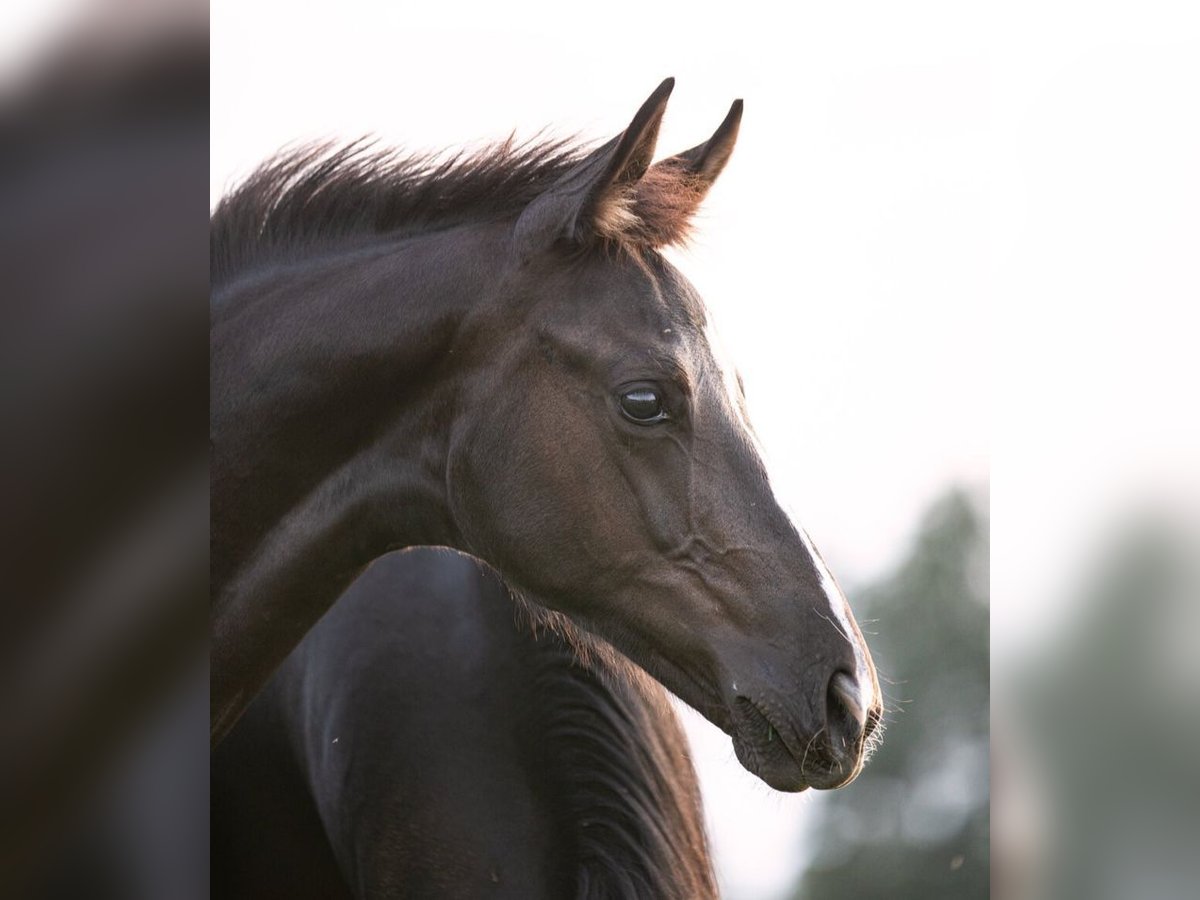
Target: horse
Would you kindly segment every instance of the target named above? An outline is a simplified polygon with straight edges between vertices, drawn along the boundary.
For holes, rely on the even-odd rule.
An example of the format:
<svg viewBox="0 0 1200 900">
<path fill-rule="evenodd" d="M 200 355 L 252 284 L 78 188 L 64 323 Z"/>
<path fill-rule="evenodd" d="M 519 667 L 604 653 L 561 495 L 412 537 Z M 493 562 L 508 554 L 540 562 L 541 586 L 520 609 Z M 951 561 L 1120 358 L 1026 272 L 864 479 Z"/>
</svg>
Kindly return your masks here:
<svg viewBox="0 0 1200 900">
<path fill-rule="evenodd" d="M 668 78 L 648 97 L 621 133 L 595 148 L 563 141 L 506 142 L 472 154 L 421 156 L 377 151 L 360 144 L 300 148 L 268 162 L 218 204 L 211 221 L 210 433 L 211 495 L 211 737 L 217 743 L 291 650 L 369 562 L 391 550 L 427 545 L 455 548 L 488 563 L 519 596 L 603 638 L 731 736 L 738 761 L 776 790 L 833 789 L 857 777 L 882 708 L 871 655 L 841 589 L 809 538 L 779 507 L 747 416 L 743 386 L 712 340 L 702 298 L 660 251 L 688 236 L 692 216 L 732 155 L 744 108 L 739 99 L 707 142 L 654 163 L 656 137 L 674 81 Z"/>
<path fill-rule="evenodd" d="M 661 687 L 601 643 L 517 620 L 505 585 L 476 561 L 448 550 L 420 549 L 386 555 L 371 565 L 298 645 L 212 756 L 212 895 L 225 898 L 447 897 L 703 900 L 717 895 L 702 819 L 699 791 L 683 734 Z"/>
</svg>

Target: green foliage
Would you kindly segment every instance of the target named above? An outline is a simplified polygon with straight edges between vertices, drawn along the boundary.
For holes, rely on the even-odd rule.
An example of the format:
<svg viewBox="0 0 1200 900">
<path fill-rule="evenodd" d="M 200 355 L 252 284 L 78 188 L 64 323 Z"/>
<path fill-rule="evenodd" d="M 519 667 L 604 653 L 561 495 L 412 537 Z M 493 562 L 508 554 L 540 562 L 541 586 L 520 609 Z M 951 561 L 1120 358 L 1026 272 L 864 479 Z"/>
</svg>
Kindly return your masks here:
<svg viewBox="0 0 1200 900">
<path fill-rule="evenodd" d="M 892 576 L 862 592 L 854 603 L 876 661 L 887 706 L 883 744 L 856 783 L 825 798 L 820 819 L 809 838 L 817 853 L 795 896 L 807 900 L 835 898 L 972 898 L 989 896 L 989 816 L 988 775 L 989 695 L 988 530 L 986 517 L 968 494 L 956 490 L 938 501 L 926 516 L 910 556 Z"/>
</svg>

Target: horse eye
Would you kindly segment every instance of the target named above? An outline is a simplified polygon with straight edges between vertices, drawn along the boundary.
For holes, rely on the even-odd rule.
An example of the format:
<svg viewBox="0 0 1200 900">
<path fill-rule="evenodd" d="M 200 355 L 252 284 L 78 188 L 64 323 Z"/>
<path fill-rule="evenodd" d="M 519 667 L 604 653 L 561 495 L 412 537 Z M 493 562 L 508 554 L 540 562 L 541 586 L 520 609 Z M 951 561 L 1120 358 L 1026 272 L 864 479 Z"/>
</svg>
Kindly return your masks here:
<svg viewBox="0 0 1200 900">
<path fill-rule="evenodd" d="M 620 404 L 622 411 L 627 418 L 639 424 L 652 424 L 665 420 L 667 416 L 663 406 L 661 397 L 657 391 L 648 387 L 638 387 L 620 395 Z"/>
</svg>

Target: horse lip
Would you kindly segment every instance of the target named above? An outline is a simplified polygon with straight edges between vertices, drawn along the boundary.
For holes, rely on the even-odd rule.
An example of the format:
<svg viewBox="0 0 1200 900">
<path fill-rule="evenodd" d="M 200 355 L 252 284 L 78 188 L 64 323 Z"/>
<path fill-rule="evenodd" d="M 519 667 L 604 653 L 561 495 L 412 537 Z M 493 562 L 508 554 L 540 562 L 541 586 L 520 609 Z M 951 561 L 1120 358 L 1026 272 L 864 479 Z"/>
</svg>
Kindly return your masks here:
<svg viewBox="0 0 1200 900">
<path fill-rule="evenodd" d="M 813 736 L 803 751 L 796 746 L 794 733 L 779 728 L 763 704 L 745 695 L 734 698 L 733 728 L 735 751 L 743 766 L 774 788 L 781 791 L 798 792 L 811 788 L 825 790 L 840 788 L 855 780 L 862 768 L 863 760 L 861 751 L 856 753 L 853 760 L 827 760 L 825 751 L 812 753 L 813 747 L 821 732 Z M 772 743 L 786 753 L 786 770 L 781 764 L 781 753 L 777 750 L 764 750 Z M 821 763 L 833 762 L 827 773 L 821 770 Z"/>
</svg>

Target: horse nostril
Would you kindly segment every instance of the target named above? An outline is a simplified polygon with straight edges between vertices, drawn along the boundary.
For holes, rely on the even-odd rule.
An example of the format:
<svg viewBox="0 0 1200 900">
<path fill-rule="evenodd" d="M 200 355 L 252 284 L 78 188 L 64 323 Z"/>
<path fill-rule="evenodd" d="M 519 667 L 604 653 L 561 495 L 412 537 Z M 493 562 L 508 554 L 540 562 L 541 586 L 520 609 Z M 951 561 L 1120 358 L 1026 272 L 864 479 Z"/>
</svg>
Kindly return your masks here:
<svg viewBox="0 0 1200 900">
<path fill-rule="evenodd" d="M 850 674 L 839 670 L 831 677 L 827 691 L 827 703 L 826 716 L 831 742 L 836 746 L 835 738 L 851 748 L 855 746 L 866 728 L 868 712 L 861 699 L 861 691 L 857 682 Z"/>
</svg>

